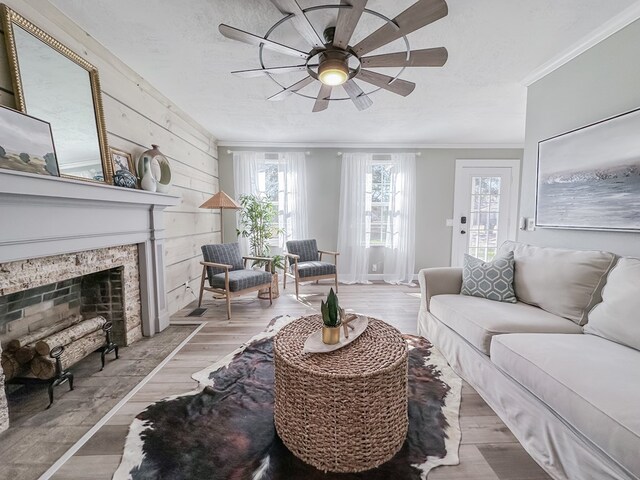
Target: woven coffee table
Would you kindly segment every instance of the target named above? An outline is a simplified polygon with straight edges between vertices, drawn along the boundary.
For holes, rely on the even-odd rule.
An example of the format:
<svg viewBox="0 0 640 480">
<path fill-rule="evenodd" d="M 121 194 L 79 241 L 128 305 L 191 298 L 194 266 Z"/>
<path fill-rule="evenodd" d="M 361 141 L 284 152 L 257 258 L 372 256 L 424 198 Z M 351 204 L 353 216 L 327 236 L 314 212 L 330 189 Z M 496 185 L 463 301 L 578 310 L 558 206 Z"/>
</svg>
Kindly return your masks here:
<svg viewBox="0 0 640 480">
<path fill-rule="evenodd" d="M 303 346 L 307 337 L 322 327 L 321 315 L 300 318 L 285 326 L 276 336 L 274 342 L 275 378 L 275 426 L 280 437 L 289 450 L 302 460 L 323 471 L 340 472 L 359 472 L 373 468 L 391 459 L 401 447 L 405 439 L 408 426 L 407 399 L 407 346 L 400 333 L 394 328 L 380 320 L 369 318 L 369 327 L 354 342 L 341 349 L 328 353 L 302 354 Z"/>
</svg>

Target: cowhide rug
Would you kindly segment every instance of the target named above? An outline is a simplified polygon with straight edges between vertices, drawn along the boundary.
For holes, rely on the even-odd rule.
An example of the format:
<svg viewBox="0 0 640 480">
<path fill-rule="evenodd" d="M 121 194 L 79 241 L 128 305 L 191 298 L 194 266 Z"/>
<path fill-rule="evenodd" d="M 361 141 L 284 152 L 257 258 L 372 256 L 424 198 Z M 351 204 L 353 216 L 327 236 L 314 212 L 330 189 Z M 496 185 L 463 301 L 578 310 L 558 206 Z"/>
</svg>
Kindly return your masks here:
<svg viewBox="0 0 640 480">
<path fill-rule="evenodd" d="M 282 326 L 291 321 L 292 317 L 278 317 L 271 322 L 267 329 L 217 363 L 193 376 L 200 384 L 200 388 L 192 392 L 168 398 L 153 404 L 137 416 L 130 427 L 121 464 L 113 479 L 154 480 L 158 479 L 257 480 L 341 480 L 426 479 L 429 471 L 438 465 L 457 465 L 460 434 L 458 418 L 460 403 L 461 381 L 427 340 L 418 336 L 404 335 L 409 346 L 409 428 L 406 442 L 394 458 L 377 468 L 357 474 L 326 474 L 302 462 L 289 452 L 276 434 L 273 419 L 274 386 L 273 337 Z"/>
</svg>

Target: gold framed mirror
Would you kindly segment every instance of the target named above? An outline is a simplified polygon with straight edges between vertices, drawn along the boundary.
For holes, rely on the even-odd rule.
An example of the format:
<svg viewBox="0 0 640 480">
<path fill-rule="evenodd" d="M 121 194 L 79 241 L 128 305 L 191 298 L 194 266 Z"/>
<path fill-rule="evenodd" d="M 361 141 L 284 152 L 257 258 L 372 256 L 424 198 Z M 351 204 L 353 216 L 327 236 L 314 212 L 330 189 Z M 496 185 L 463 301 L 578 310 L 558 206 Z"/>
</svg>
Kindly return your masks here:
<svg viewBox="0 0 640 480">
<path fill-rule="evenodd" d="M 11 74 L 16 108 L 21 111 L 51 124 L 61 176 L 111 184 L 113 172 L 109 157 L 98 70 L 90 63 L 35 25 L 7 6 L 0 4 L 9 67 Z"/>
</svg>

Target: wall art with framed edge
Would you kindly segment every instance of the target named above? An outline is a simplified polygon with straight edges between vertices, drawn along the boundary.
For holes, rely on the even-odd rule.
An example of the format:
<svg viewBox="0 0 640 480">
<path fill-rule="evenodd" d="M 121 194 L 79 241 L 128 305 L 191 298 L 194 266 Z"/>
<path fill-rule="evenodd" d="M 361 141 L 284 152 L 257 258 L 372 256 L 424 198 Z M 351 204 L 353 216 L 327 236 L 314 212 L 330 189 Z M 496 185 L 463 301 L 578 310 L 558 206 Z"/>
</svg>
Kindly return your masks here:
<svg viewBox="0 0 640 480">
<path fill-rule="evenodd" d="M 109 157 L 101 91 L 98 70 L 81 56 L 4 4 L 0 4 L 0 13 L 16 109 L 44 120 L 50 123 L 57 150 L 57 157 L 60 176 L 111 184 L 112 179 L 111 162 Z"/>
<path fill-rule="evenodd" d="M 137 188 L 138 183 L 136 175 L 134 174 L 135 168 L 133 158 L 131 153 L 126 152 L 110 147 L 109 148 L 110 160 L 112 165 L 113 177 L 113 181 L 114 185 L 127 188 Z"/>
<path fill-rule="evenodd" d="M 109 147 L 110 158 L 112 163 L 113 172 L 119 171 L 124 169 L 128 171 L 133 174 L 135 174 L 135 167 L 133 159 L 132 154 L 124 151 Z"/>
<path fill-rule="evenodd" d="M 25 172 L 59 177 L 59 171 L 54 143 L 50 123 L 4 106 L 0 106 L 0 167 Z"/>
<path fill-rule="evenodd" d="M 538 149 L 536 204 L 536 226 L 543 228 L 620 231 L 640 231 L 640 112 L 639 108 L 539 142 Z"/>
</svg>

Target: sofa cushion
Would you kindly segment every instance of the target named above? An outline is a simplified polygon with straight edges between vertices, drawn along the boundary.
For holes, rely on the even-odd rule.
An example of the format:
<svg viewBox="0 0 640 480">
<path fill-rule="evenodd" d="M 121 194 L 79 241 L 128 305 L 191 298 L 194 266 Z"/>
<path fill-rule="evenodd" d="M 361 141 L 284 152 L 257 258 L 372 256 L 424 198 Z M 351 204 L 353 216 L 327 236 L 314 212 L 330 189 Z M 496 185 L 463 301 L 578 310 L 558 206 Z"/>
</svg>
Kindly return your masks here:
<svg viewBox="0 0 640 480">
<path fill-rule="evenodd" d="M 430 312 L 443 323 L 450 327 L 485 355 L 489 355 L 492 336 L 506 333 L 582 333 L 582 328 L 568 320 L 545 311 L 539 308 L 522 303 L 502 303 L 476 297 L 460 295 L 438 295 L 431 298 L 430 305 Z"/>
<path fill-rule="evenodd" d="M 262 285 L 268 286 L 271 282 L 272 278 L 272 274 L 266 271 L 249 269 L 243 270 L 234 270 L 229 272 L 229 290 L 232 292 L 237 292 L 245 289 Z M 211 287 L 225 289 L 225 273 L 221 273 L 210 277 L 210 283 Z"/>
<path fill-rule="evenodd" d="M 461 290 L 461 294 L 479 297 L 502 302 L 516 303 L 516 298 L 513 287 L 514 269 L 514 257 L 513 252 L 508 252 L 488 262 L 485 262 L 472 256 L 465 254 L 464 258 L 463 277 L 463 282 Z"/>
<path fill-rule="evenodd" d="M 607 274 L 617 259 L 613 253 L 598 251 L 585 251 L 540 247 L 508 241 L 501 246 L 499 253 L 514 251 L 515 267 L 514 287 L 516 296 L 519 301 L 540 307 L 549 312 L 569 319 L 580 325 L 584 325 L 587 320 L 587 315 L 591 308 L 601 300 L 601 290 Z"/>
<path fill-rule="evenodd" d="M 315 261 L 306 262 L 298 263 L 298 269 L 299 277 L 302 278 L 316 276 L 336 274 L 336 268 L 335 264 L 325 262 Z M 292 271 L 294 268 L 292 266 Z"/>
<path fill-rule="evenodd" d="M 616 461 L 632 472 L 640 472 L 640 416 L 637 409 L 640 404 L 640 352 L 593 335 L 568 335 L 514 334 L 494 337 L 491 348 L 491 360 L 503 371 L 540 399 L 552 410 Z"/>
<path fill-rule="evenodd" d="M 628 258 L 621 258 L 608 276 L 606 284 L 602 292 L 603 301 L 594 307 L 588 316 L 589 320 L 584 329 L 585 333 L 594 334 L 621 344 L 640 350 L 640 259 Z"/>
</svg>

